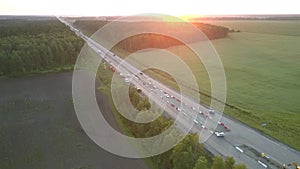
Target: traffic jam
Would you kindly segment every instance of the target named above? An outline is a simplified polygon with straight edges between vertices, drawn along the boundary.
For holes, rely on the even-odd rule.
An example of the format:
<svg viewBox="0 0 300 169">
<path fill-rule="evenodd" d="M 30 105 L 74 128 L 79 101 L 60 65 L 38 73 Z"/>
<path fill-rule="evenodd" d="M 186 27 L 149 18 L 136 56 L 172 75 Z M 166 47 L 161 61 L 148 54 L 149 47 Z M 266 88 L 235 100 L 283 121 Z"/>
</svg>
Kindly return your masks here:
<svg viewBox="0 0 300 169">
<path fill-rule="evenodd" d="M 160 89 L 154 84 L 149 80 L 147 78 L 143 77 L 144 76 L 143 72 L 138 73 L 140 74 L 134 75 L 132 74 L 119 71 L 113 66 L 111 61 L 104 57 L 105 62 L 109 64 L 109 65 L 108 69 L 113 72 L 119 74 L 119 77 L 124 79 L 125 84 L 126 83 L 130 83 L 134 77 L 138 78 L 138 79 L 143 81 L 142 85 L 150 90 L 150 93 L 152 93 L 158 97 L 161 98 L 162 101 L 166 102 L 167 105 L 178 113 L 182 113 L 186 118 L 193 118 L 195 112 L 197 114 L 195 119 L 193 120 L 195 125 L 199 125 L 202 129 L 206 130 L 210 130 L 210 132 L 215 134 L 218 137 L 224 137 L 226 132 L 230 132 L 231 130 L 230 128 L 223 123 L 219 121 L 216 129 L 208 129 L 205 125 L 206 120 L 211 120 L 215 114 L 216 113 L 214 109 L 208 107 L 208 111 L 195 110 L 197 109 L 193 106 L 189 106 L 187 103 L 181 102 L 181 100 L 161 89 Z M 142 80 L 142 76 L 144 79 L 146 80 Z M 113 56 L 115 56 L 114 53 Z"/>
</svg>

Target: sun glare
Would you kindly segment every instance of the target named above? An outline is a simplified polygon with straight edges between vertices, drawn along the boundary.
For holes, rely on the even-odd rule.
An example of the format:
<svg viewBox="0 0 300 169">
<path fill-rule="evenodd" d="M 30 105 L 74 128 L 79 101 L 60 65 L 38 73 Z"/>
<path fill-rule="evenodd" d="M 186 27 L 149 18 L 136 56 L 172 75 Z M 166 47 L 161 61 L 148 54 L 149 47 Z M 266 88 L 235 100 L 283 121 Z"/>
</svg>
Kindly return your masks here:
<svg viewBox="0 0 300 169">
<path fill-rule="evenodd" d="M 206 16 L 203 15 L 182 15 L 184 16 L 179 16 L 179 18 L 185 21 L 190 21 L 190 19 L 195 18 L 201 18 Z"/>
</svg>

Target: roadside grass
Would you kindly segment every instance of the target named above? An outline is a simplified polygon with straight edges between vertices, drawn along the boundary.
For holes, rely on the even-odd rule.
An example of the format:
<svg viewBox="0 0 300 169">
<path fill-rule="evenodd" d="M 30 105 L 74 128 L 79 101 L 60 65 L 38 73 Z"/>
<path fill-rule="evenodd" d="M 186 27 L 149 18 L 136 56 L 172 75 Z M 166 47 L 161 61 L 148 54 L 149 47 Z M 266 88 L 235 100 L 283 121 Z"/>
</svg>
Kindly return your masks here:
<svg viewBox="0 0 300 169">
<path fill-rule="evenodd" d="M 280 141 L 300 151 L 300 137 L 299 133 L 300 129 L 300 108 L 299 104 L 300 96 L 300 64 L 300 60 L 299 56 L 300 50 L 299 46 L 300 42 L 300 37 L 296 36 L 286 36 L 271 34 L 253 33 L 242 32 L 238 33 L 231 33 L 228 38 L 220 39 L 212 41 L 223 63 L 226 75 L 227 83 L 227 96 L 226 107 L 224 112 L 228 115 Z M 176 46 L 167 49 L 178 55 L 192 70 L 198 82 L 199 90 L 201 94 L 200 98 L 202 103 L 210 106 L 210 95 L 211 89 L 208 75 L 203 65 L 192 52 L 187 50 L 185 46 Z M 169 70 L 180 73 L 180 65 L 170 64 L 164 57 L 153 55 L 153 57 L 144 58 L 135 57 L 135 61 L 132 61 L 133 64 L 146 63 L 158 59 Z M 176 83 L 164 74 L 151 71 L 147 71 L 147 73 L 170 87 L 174 89 L 178 89 Z M 126 57 L 129 53 L 121 49 L 115 48 L 114 50 L 120 55 Z M 187 86 L 190 85 L 185 76 L 181 76 L 180 82 Z M 260 125 L 264 123 L 268 124 L 265 128 Z"/>
</svg>

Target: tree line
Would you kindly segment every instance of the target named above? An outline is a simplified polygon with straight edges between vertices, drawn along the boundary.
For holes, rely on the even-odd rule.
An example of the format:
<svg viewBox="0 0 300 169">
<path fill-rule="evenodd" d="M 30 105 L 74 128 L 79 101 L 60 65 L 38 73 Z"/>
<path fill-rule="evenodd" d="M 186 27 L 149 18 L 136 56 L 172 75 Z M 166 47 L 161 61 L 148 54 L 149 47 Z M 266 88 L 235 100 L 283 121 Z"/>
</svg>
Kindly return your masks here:
<svg viewBox="0 0 300 169">
<path fill-rule="evenodd" d="M 133 52 L 144 49 L 151 48 L 167 48 L 173 46 L 179 45 L 183 45 L 184 43 L 172 37 L 178 36 L 176 37 L 182 37 L 187 40 L 187 43 L 192 43 L 200 41 L 205 39 L 199 36 L 199 32 L 189 30 L 190 26 L 185 23 L 179 22 L 163 22 L 159 21 L 153 22 L 148 21 L 146 22 L 126 22 L 114 21 L 114 27 L 117 27 L 121 29 L 125 32 L 130 32 L 135 29 L 140 30 L 148 30 L 149 27 L 153 27 L 160 32 L 168 32 L 168 35 L 159 34 L 155 33 L 146 33 L 132 36 L 128 38 L 122 40 L 115 46 L 125 50 L 129 52 Z M 209 40 L 215 39 L 224 38 L 228 36 L 229 29 L 224 27 L 203 23 L 198 22 L 194 22 L 190 24 L 192 24 L 206 35 Z M 109 21 L 99 20 L 78 20 L 74 22 L 74 26 L 85 32 L 86 34 L 91 35 L 99 29 L 105 25 L 109 23 Z M 116 33 L 112 32 L 106 32 L 112 36 Z M 111 39 L 102 39 L 108 41 Z"/>
<path fill-rule="evenodd" d="M 0 76 L 13 76 L 36 72 L 63 68 L 65 65 L 74 65 L 77 57 L 84 43 L 84 41 L 78 37 L 64 25 L 54 18 L 45 20 L 41 19 L 37 20 L 33 19 L 32 20 L 24 19 L 16 19 L 0 20 Z"/>
</svg>

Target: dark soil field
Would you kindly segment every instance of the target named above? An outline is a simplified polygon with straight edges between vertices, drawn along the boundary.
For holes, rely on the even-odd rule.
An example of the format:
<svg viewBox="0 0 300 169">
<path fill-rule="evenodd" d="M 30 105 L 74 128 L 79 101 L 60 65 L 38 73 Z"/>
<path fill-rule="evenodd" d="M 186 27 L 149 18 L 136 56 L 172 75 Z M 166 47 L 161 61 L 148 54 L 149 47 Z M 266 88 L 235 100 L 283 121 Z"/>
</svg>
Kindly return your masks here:
<svg viewBox="0 0 300 169">
<path fill-rule="evenodd" d="M 78 122 L 73 106 L 71 89 L 72 73 L 68 73 L 62 73 L 32 76 L 9 79 L 6 78 L 0 79 L 0 169 L 98 169 L 144 169 L 149 168 L 143 159 L 130 159 L 117 156 L 110 153 L 97 146 L 85 133 Z M 109 101 L 107 96 L 97 92 L 96 96 L 101 109 L 105 117 L 114 128 L 119 129 L 119 127 L 110 108 Z"/>
</svg>

